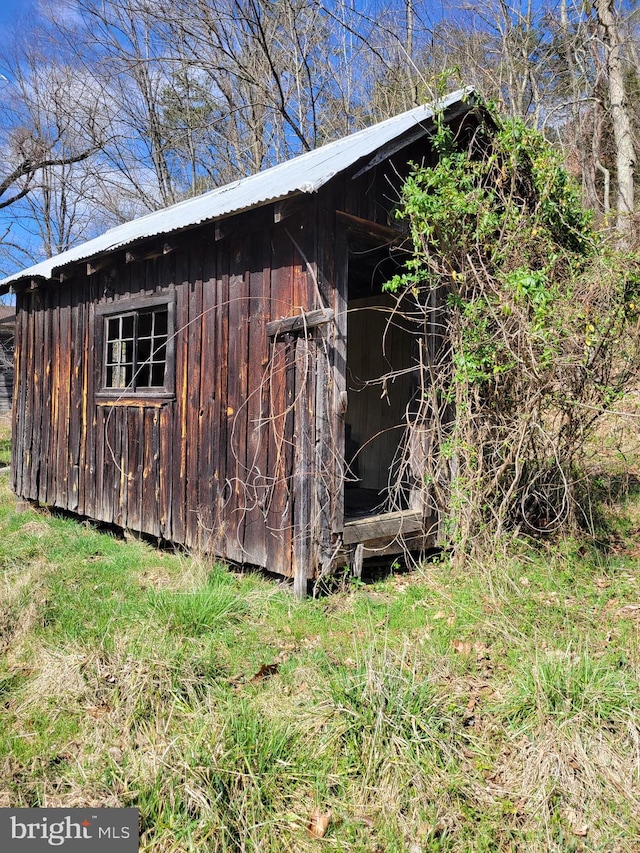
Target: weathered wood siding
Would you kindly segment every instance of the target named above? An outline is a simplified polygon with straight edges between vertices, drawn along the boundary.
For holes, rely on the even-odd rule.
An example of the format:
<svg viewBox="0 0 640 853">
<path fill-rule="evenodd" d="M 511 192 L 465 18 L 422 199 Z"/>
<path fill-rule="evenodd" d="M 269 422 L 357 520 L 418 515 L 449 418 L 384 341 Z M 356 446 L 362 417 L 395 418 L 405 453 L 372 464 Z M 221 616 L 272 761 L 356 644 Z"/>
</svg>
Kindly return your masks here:
<svg viewBox="0 0 640 853">
<path fill-rule="evenodd" d="M 312 469 L 316 438 L 313 419 L 316 370 L 313 339 L 317 330 L 268 337 L 266 323 L 318 307 L 312 271 L 315 229 L 309 228 L 310 242 L 297 222 L 295 244 L 309 243 L 304 259 L 294 244 L 290 224 L 257 229 L 258 221 L 245 220 L 243 230 L 216 242 L 214 229 L 204 228 L 182 240 L 174 253 L 130 264 L 122 259 L 89 276 L 83 275 L 18 293 L 16 366 L 20 392 L 14 418 L 13 486 L 19 496 L 188 546 L 201 547 L 235 561 L 252 563 L 289 575 L 300 561 L 309 563 Z M 95 309 L 108 303 L 125 311 L 130 296 L 170 294 L 175 298 L 175 398 L 170 400 L 126 396 L 113 401 L 96 397 L 103 355 L 96 348 L 100 321 Z M 293 534 L 297 523 L 304 532 L 302 542 Z"/>
<path fill-rule="evenodd" d="M 17 404 L 14 409 L 13 482 L 16 495 L 78 514 L 295 577 L 300 585 L 329 562 L 343 524 L 344 396 L 346 392 L 347 290 L 347 236 L 336 220 L 336 210 L 385 224 L 394 200 L 388 177 L 400 185 L 398 163 L 359 176 L 341 175 L 318 194 L 295 202 L 298 208 L 279 218 L 273 205 L 171 237 L 173 252 L 127 264 L 124 251 L 99 260 L 100 270 L 89 275 L 82 266 L 66 279 L 23 290 L 17 294 L 16 351 Z M 175 299 L 175 394 L 171 399 L 126 397 L 105 400 L 98 395 L 101 374 L 100 313 L 106 303 L 126 311 L 131 297 L 165 294 Z M 331 310 L 332 322 L 268 335 L 268 323 L 319 309 Z"/>
</svg>

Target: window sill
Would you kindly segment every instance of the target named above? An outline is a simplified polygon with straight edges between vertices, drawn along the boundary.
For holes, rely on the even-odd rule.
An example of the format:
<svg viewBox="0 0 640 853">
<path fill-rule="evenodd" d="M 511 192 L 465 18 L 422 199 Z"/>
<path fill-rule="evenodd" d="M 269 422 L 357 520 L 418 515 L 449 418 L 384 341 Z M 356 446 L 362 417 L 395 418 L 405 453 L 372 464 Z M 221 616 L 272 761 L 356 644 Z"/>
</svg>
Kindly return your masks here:
<svg viewBox="0 0 640 853">
<path fill-rule="evenodd" d="M 97 406 L 106 407 L 161 407 L 175 400 L 175 396 L 173 393 L 135 394 L 114 394 L 107 392 L 97 392 L 95 395 L 95 401 Z"/>
</svg>

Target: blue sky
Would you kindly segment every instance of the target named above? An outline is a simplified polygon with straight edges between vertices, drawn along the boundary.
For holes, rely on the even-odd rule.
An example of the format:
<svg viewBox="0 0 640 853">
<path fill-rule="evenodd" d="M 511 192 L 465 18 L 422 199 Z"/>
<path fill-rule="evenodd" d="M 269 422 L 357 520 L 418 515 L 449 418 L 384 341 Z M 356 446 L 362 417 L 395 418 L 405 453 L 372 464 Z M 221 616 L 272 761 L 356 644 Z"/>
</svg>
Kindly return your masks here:
<svg viewBox="0 0 640 853">
<path fill-rule="evenodd" d="M 4 32 L 11 29 L 28 10 L 32 5 L 31 0 L 0 0 L 0 31 L 4 36 Z"/>
</svg>

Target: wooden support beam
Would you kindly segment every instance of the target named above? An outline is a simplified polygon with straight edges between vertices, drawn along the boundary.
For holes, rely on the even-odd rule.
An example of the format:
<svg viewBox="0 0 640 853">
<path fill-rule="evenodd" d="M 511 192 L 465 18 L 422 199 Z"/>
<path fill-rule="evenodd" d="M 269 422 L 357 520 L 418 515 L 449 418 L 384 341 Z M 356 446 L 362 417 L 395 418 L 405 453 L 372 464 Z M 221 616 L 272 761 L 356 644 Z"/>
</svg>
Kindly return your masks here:
<svg viewBox="0 0 640 853">
<path fill-rule="evenodd" d="M 367 220 L 358 217 L 340 210 L 336 210 L 336 215 L 338 222 L 346 226 L 348 231 L 384 243 L 391 243 L 396 241 L 404 236 L 406 232 L 401 229 Z"/>
<path fill-rule="evenodd" d="M 326 308 L 312 311 L 292 317 L 276 320 L 266 324 L 266 332 L 269 337 L 274 337 L 285 333 L 298 332 L 314 328 L 332 321 L 334 317 L 334 310 Z"/>
<path fill-rule="evenodd" d="M 63 283 L 76 277 L 80 268 L 76 265 L 73 265 L 60 270 L 59 275 L 59 282 Z"/>
<path fill-rule="evenodd" d="M 107 256 L 102 258 L 93 260 L 87 262 L 86 269 L 87 275 L 90 276 L 109 266 L 114 266 L 114 260 L 112 256 Z"/>
<path fill-rule="evenodd" d="M 304 210 L 308 203 L 306 195 L 298 195 L 291 198 L 285 199 L 274 204 L 273 220 L 275 224 L 279 223 L 292 216 L 300 213 Z"/>
<path fill-rule="evenodd" d="M 354 578 L 359 579 L 362 577 L 362 573 L 364 554 L 364 547 L 363 543 L 358 543 L 353 551 L 353 554 L 351 562 L 351 573 Z"/>
<path fill-rule="evenodd" d="M 174 245 L 167 242 L 160 243 L 155 243 L 151 246 L 145 245 L 127 250 L 125 254 L 125 261 L 127 264 L 135 262 L 154 259 L 170 253 L 176 249 Z"/>
<path fill-rule="evenodd" d="M 237 217 L 226 217 L 228 218 L 216 221 L 214 227 L 214 238 L 216 242 L 227 238 L 233 235 L 237 229 Z"/>
</svg>

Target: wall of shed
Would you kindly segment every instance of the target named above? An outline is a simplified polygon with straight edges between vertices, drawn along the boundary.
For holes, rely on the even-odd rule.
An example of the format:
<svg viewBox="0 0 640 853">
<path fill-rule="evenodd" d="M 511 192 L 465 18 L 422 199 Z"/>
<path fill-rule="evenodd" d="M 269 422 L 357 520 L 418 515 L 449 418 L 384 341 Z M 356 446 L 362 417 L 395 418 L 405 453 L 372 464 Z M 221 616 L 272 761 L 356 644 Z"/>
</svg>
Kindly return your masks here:
<svg viewBox="0 0 640 853">
<path fill-rule="evenodd" d="M 126 263 L 122 252 L 92 276 L 78 270 L 73 278 L 17 293 L 16 352 L 17 404 L 14 411 L 13 484 L 16 495 L 92 518 L 290 576 L 311 577 L 329 563 L 342 529 L 344 424 L 341 402 L 346 391 L 347 323 L 347 234 L 336 222 L 336 209 L 386 225 L 395 196 L 389 181 L 399 186 L 408 159 L 399 154 L 396 161 L 355 178 L 343 174 L 279 223 L 271 206 L 171 238 L 176 250 L 154 259 Z M 96 307 L 109 302 L 126 310 L 130 296 L 176 294 L 175 398 L 171 400 L 95 399 L 102 355 L 96 352 Z M 306 333 L 267 337 L 266 325 L 273 320 L 328 306 L 336 314 L 334 323 Z"/>
<path fill-rule="evenodd" d="M 291 226 L 258 227 L 263 221 L 257 216 L 237 233 L 216 242 L 214 229 L 201 229 L 172 253 L 152 260 L 106 267 L 98 273 L 25 291 L 17 295 L 17 372 L 19 391 L 14 420 L 13 487 L 19 496 L 191 547 L 200 547 L 235 561 L 256 564 L 286 575 L 294 573 L 296 561 L 303 558 L 294 534 L 297 525 L 308 530 L 310 521 L 299 517 L 299 488 L 293 489 L 294 470 L 301 480 L 300 464 L 313 465 L 313 452 L 301 461 L 298 437 L 305 428 L 308 448 L 315 447 L 314 423 L 316 370 L 315 351 L 302 334 L 268 338 L 265 326 L 271 320 L 319 307 L 311 274 L 289 235 Z M 126 308 L 129 296 L 173 293 L 176 300 L 176 393 L 173 401 L 124 398 L 117 401 L 95 399 L 101 356 L 96 351 L 96 306 L 109 303 Z M 313 253 L 313 231 L 295 225 L 300 249 L 309 234 Z M 309 496 L 303 511 L 312 512 Z M 305 479 L 314 482 L 310 468 Z"/>
</svg>

